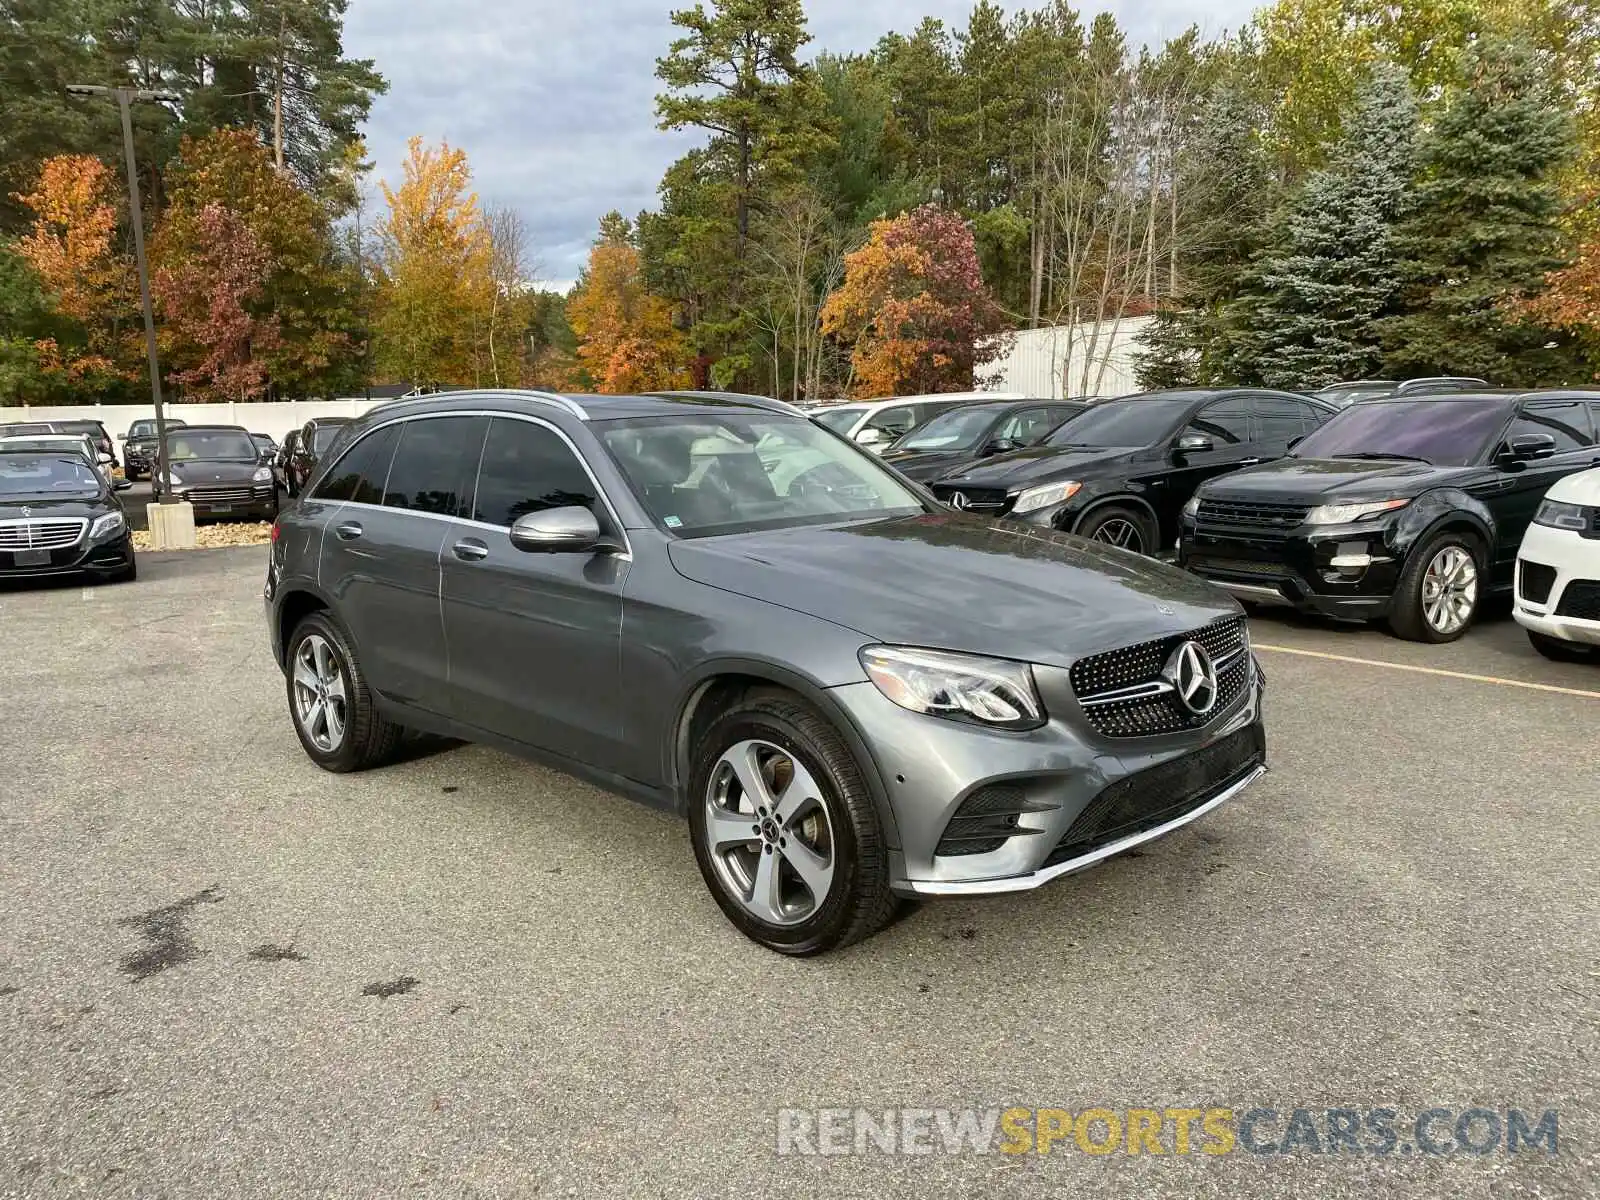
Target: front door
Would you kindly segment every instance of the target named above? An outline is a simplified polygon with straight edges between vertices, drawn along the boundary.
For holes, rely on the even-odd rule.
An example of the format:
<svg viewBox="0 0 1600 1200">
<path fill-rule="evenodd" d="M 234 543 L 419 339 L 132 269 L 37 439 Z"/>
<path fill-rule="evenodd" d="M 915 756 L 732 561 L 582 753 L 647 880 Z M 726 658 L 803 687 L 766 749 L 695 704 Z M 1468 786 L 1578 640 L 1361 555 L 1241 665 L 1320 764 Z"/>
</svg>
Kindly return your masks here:
<svg viewBox="0 0 1600 1200">
<path fill-rule="evenodd" d="M 1567 475 L 1590 468 L 1600 456 L 1590 424 L 1590 413 L 1585 400 L 1554 400 L 1532 402 L 1511 422 L 1506 434 L 1507 440 L 1530 434 L 1551 436 L 1555 441 L 1555 452 L 1551 457 L 1516 463 L 1501 462 L 1495 488 L 1485 498 L 1496 520 L 1497 534 L 1493 579 L 1496 584 L 1511 584 L 1517 555 L 1523 536 L 1550 486 Z"/>
<path fill-rule="evenodd" d="M 1225 396 L 1201 408 L 1177 433 L 1171 453 L 1144 482 L 1146 494 L 1157 511 L 1161 529 L 1160 545 L 1169 547 L 1176 539 L 1181 509 L 1205 480 L 1262 460 L 1262 454 L 1254 439 L 1254 424 L 1248 396 Z M 1177 451 L 1176 442 L 1189 435 L 1202 435 L 1211 440 L 1212 449 L 1197 451 Z"/>
<path fill-rule="evenodd" d="M 567 757 L 603 764 L 623 762 L 619 669 L 622 591 L 631 560 L 614 552 L 529 553 L 511 544 L 508 527 L 521 515 L 574 504 L 589 508 L 608 532 L 621 534 L 575 450 L 555 428 L 540 420 L 495 416 L 486 441 L 469 519 L 452 523 L 441 553 L 444 626 L 449 647 L 451 697 L 458 721 Z"/>
</svg>

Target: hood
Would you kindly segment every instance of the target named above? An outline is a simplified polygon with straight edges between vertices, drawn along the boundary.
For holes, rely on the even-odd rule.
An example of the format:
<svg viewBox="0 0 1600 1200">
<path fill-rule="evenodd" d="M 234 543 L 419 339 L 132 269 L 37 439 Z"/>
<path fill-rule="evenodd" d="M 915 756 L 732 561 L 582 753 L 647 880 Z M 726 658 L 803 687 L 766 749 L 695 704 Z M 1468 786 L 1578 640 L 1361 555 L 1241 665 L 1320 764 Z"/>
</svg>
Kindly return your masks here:
<svg viewBox="0 0 1600 1200">
<path fill-rule="evenodd" d="M 248 483 L 263 464 L 253 459 L 247 462 L 235 460 L 211 460 L 197 459 L 170 464 L 170 469 L 187 485 L 204 485 L 214 483 Z"/>
<path fill-rule="evenodd" d="M 942 479 L 940 483 L 1012 490 L 1058 480 L 1092 477 L 1097 473 L 1121 468 L 1136 450 L 1127 447 L 1073 449 L 1045 446 L 1037 446 L 984 459 Z"/>
<path fill-rule="evenodd" d="M 7 495 L 0 498 L 0 520 L 79 518 L 93 518 L 120 507 L 118 502 L 103 495 L 70 497 L 44 495 L 36 497 Z M 21 510 L 24 506 L 30 511 L 26 515 Z"/>
<path fill-rule="evenodd" d="M 1563 502 L 1591 506 L 1600 506 L 1600 467 L 1570 475 L 1556 481 L 1546 494 L 1547 498 Z"/>
<path fill-rule="evenodd" d="M 994 522 L 951 512 L 885 519 L 831 527 L 811 527 L 683 540 L 670 543 L 673 567 L 690 580 L 826 619 L 882 642 L 956 650 L 1066 667 L 1081 656 L 1194 629 L 1240 609 L 1229 597 L 1187 573 L 1143 557 L 1061 533 Z"/>
<path fill-rule="evenodd" d="M 1470 468 L 1439 466 L 1405 460 L 1345 459 L 1299 459 L 1290 457 L 1236 471 L 1207 482 L 1200 489 L 1201 497 L 1228 500 L 1317 504 L 1338 500 L 1384 499 L 1416 496 L 1431 488 L 1451 483 Z"/>
<path fill-rule="evenodd" d="M 969 450 L 937 451 L 902 450 L 885 452 L 881 457 L 882 461 L 892 466 L 898 471 L 917 482 L 928 483 L 960 469 L 974 460 L 974 453 Z"/>
</svg>

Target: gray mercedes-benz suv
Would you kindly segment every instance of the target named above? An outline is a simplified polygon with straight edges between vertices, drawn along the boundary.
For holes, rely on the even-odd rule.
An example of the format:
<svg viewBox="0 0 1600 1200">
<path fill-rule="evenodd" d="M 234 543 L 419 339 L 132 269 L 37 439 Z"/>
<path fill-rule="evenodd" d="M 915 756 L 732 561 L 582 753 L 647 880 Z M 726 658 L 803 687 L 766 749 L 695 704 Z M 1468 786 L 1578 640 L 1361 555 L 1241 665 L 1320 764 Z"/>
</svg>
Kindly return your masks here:
<svg viewBox="0 0 1600 1200">
<path fill-rule="evenodd" d="M 331 771 L 352 771 L 384 761 L 407 728 L 489 743 L 542 760 L 687 816 L 698 864 L 718 905 L 748 937 L 783 953 L 817 953 L 867 936 L 888 921 L 899 895 L 980 894 L 1028 889 L 1184 825 L 1237 793 L 1265 770 L 1260 676 L 1236 602 L 1171 566 L 1070 535 L 960 514 L 780 401 L 706 393 L 598 397 L 477 391 L 389 404 L 347 429 L 274 530 L 265 594 L 273 652 L 285 675 L 292 722 L 309 757 Z"/>
</svg>

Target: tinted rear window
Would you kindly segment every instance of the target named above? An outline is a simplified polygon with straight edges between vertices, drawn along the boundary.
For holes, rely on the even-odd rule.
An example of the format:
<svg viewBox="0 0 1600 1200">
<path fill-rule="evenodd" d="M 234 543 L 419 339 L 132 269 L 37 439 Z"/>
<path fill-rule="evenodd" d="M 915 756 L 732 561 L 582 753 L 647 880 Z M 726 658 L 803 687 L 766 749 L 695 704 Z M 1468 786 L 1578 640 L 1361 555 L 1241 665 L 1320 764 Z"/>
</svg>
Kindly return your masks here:
<svg viewBox="0 0 1600 1200">
<path fill-rule="evenodd" d="M 391 425 L 364 436 L 342 456 L 324 479 L 312 492 L 313 498 L 346 501 L 377 505 L 382 503 L 386 481 L 399 435 L 399 427 Z"/>
</svg>

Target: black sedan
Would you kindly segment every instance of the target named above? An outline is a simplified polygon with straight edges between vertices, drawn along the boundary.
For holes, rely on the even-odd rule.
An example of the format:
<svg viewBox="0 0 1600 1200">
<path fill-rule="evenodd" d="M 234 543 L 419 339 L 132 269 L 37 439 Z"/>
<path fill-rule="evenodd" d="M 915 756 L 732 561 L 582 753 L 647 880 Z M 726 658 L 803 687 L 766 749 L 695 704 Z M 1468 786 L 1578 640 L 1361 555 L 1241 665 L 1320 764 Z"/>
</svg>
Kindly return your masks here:
<svg viewBox="0 0 1600 1200">
<path fill-rule="evenodd" d="M 1337 411 L 1329 404 L 1304 396 L 1258 389 L 1177 389 L 1101 402 L 1072 418 L 1034 448 L 996 456 L 935 482 L 934 495 L 957 508 L 984 515 L 1007 516 L 1151 555 L 1175 543 L 1182 508 L 1202 481 L 1283 455 L 1292 443 L 1317 428 Z"/>
<path fill-rule="evenodd" d="M 914 481 L 926 483 L 955 472 L 988 457 L 1033 446 L 1068 419 L 1085 410 L 1086 402 L 1028 400 L 1024 401 L 980 402 L 947 410 L 897 440 L 885 450 L 881 458 Z"/>
<path fill-rule="evenodd" d="M 1394 633 L 1411 640 L 1441 642 L 1457 639 L 1468 629 L 1486 594 L 1510 591 L 1520 542 L 1552 482 L 1600 462 L 1600 390 L 1398 397 L 1355 404 L 1297 446 L 1289 457 L 1205 484 L 1186 511 L 1179 562 L 1242 599 L 1344 618 L 1386 618 Z"/>
<path fill-rule="evenodd" d="M 0 449 L 0 579 L 27 579 L 60 576 L 84 576 L 112 581 L 135 579 L 137 567 L 125 513 L 115 491 L 128 486 L 125 481 L 113 484 L 78 454 L 22 449 Z"/>
<path fill-rule="evenodd" d="M 277 490 L 271 468 L 262 464 L 256 444 L 242 426 L 192 426 L 167 432 L 168 479 L 154 478 L 151 489 L 157 501 L 167 497 L 191 502 L 196 518 L 220 518 L 226 520 L 270 520 L 278 513 Z"/>
</svg>

